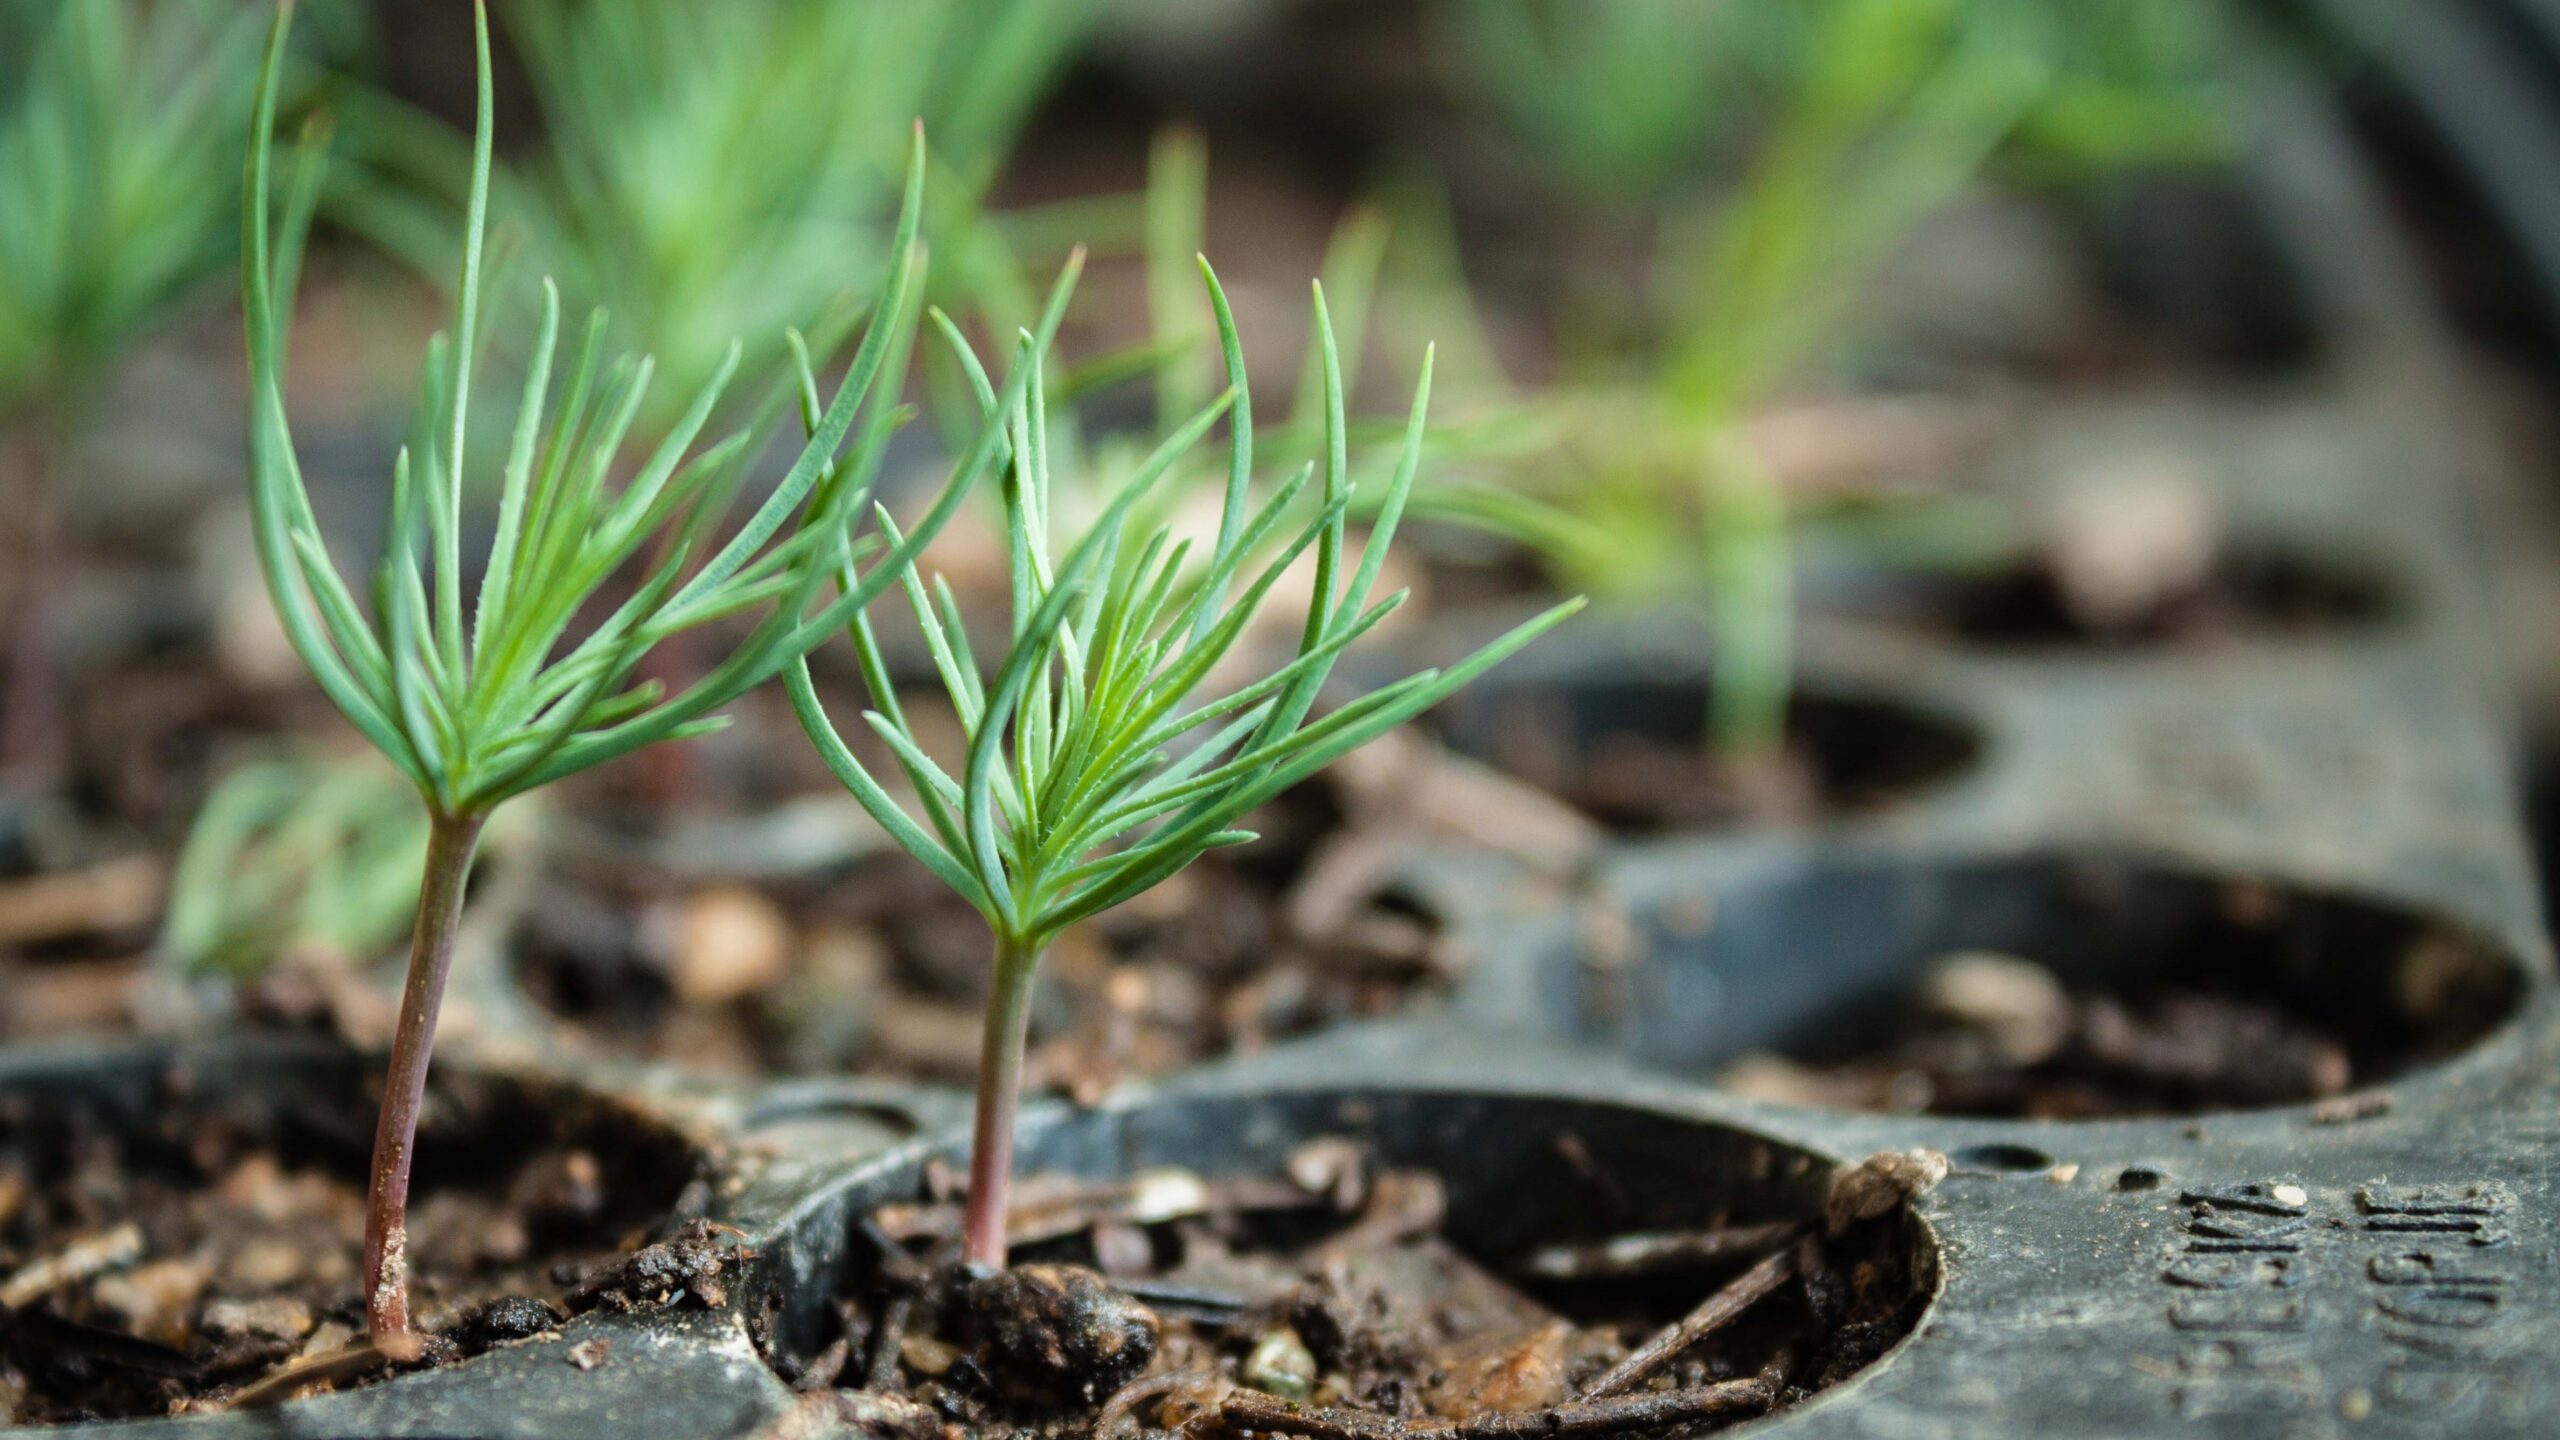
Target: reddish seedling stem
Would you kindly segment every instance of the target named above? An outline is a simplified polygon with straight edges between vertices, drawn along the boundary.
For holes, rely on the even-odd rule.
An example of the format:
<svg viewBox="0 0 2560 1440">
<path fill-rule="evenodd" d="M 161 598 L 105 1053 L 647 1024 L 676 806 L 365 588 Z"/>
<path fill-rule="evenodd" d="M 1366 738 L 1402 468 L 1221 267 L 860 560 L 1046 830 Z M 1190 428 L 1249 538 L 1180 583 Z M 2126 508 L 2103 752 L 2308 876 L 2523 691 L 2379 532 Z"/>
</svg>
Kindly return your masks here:
<svg viewBox="0 0 2560 1440">
<path fill-rule="evenodd" d="M 1014 1142 L 1031 991 L 1040 953 L 1036 945 L 998 940 L 994 989 L 987 1012 L 977 1082 L 965 1230 L 964 1261 L 1002 1268 L 1007 1258 L 1007 1220 Z"/>
<path fill-rule="evenodd" d="M 406 1217 L 416 1131 L 440 1008 L 448 977 L 468 874 L 485 816 L 435 816 L 432 822 L 408 970 L 394 1037 L 373 1154 L 365 1231 L 364 1276 L 368 1329 L 376 1344 L 405 1338 L 410 1331 Z"/>
</svg>

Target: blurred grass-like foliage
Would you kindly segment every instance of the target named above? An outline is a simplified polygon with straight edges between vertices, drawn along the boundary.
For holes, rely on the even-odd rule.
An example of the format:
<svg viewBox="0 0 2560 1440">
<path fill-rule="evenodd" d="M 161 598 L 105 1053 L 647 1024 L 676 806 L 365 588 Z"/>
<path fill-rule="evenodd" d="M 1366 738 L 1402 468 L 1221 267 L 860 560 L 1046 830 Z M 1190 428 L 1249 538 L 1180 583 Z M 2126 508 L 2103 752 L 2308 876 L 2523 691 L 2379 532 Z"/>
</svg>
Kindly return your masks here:
<svg viewBox="0 0 2560 1440">
<path fill-rule="evenodd" d="M 428 821 L 406 776 L 374 759 L 289 755 L 246 763 L 223 778 L 200 808 L 172 876 L 169 901 L 158 952 L 162 961 L 188 976 L 252 977 L 291 956 L 347 967 L 387 955 L 403 935 L 414 910 L 428 839 Z"/>
<path fill-rule="evenodd" d="M 556 278 L 568 294 L 613 308 L 621 342 L 656 359 L 667 397 L 691 395 L 721 362 L 733 337 L 746 340 L 748 374 L 780 361 L 786 327 L 841 334 L 853 304 L 879 290 L 912 122 L 922 117 L 934 160 L 931 242 L 943 273 L 1010 324 L 1026 318 L 1035 301 L 979 205 L 1026 117 L 1090 26 L 1099 0 L 765 0 L 752 4 L 706 4 L 691 0 L 515 0 L 500 12 L 529 72 L 549 130 L 547 146 L 516 172 L 501 201 L 529 233 L 532 267 Z"/>
<path fill-rule="evenodd" d="M 236 252 L 241 125 L 256 76 L 264 16 L 227 0 L 81 0 L 7 0 L 0 4 L 0 411 L 39 410 L 56 426 L 130 342 L 224 278 Z"/>
<path fill-rule="evenodd" d="M 2095 0 L 2057 7 L 2028 0 L 1833 0 L 1790 6 L 1633 0 L 1594 6 L 1547 0 L 1472 0 L 1443 7 L 1443 26 L 1465 94 L 1503 118 L 1513 139 L 1575 204 L 1647 211 L 1657 227 L 1648 283 L 1629 322 L 1568 312 L 1562 383 L 1539 403 L 1557 416 L 1563 454 L 1535 453 L 1492 490 L 1433 497 L 1434 507 L 1486 519 L 1533 545 L 1565 587 L 1637 603 L 1699 606 L 1709 625 L 1715 673 L 1706 732 L 1717 749 L 1748 755 L 1777 747 L 1793 671 L 1790 502 L 1738 433 L 1747 417 L 1839 345 L 1867 282 L 1921 222 L 1993 172 L 2047 185 L 2092 179 L 2133 167 L 2200 165 L 2226 156 L 2232 139 L 2218 52 L 2228 19 L 2216 0 Z"/>
<path fill-rule="evenodd" d="M 1672 202 L 1730 168 L 1837 37 L 1824 4 L 1772 5 L 1743 0 L 1440 0 L 1434 33 L 1462 102 L 1494 120 L 1552 183 L 1584 200 Z M 2233 25 L 2224 0 L 2081 0 L 2059 5 L 2026 0 L 1980 0 L 1963 8 L 1958 31 L 1922 40 L 1921 50 L 1988 44 L 2041 62 L 2049 81 L 2004 139 L 2005 156 L 2028 173 L 2064 177 L 2137 165 L 2208 164 L 2229 152 L 2231 121 L 2223 59 Z M 1928 36 L 1932 5 L 1900 7 L 1914 37 Z"/>
</svg>

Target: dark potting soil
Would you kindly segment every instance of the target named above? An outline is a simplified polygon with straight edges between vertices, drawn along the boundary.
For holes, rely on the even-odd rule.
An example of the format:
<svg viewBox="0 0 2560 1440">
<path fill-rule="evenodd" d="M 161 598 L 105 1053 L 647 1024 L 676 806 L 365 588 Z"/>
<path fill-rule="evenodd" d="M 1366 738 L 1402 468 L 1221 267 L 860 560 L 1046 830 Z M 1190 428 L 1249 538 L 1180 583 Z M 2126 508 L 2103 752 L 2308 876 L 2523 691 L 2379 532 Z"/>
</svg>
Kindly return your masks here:
<svg viewBox="0 0 2560 1440">
<path fill-rule="evenodd" d="M 2374 577 L 2282 551 L 2226 552 L 2198 582 L 2166 589 L 2116 613 L 2100 616 L 2073 602 L 2051 562 L 2029 561 L 1978 576 L 1946 576 L 1924 583 L 1912 603 L 1896 603 L 1897 616 L 1981 645 L 2116 648 L 2156 645 L 2209 645 L 2246 636 L 2295 636 L 2357 625 L 2381 617 L 2391 606 L 2384 584 Z"/>
<path fill-rule="evenodd" d="M 989 976 L 989 939 L 979 915 L 909 856 L 891 850 L 863 857 L 842 873 L 758 884 L 719 883 L 670 899 L 650 876 L 627 869 L 561 880 L 529 905 L 518 962 L 527 993 L 595 1046 L 729 1074 L 858 1073 L 965 1084 L 974 1077 Z M 1246 822 L 1260 842 L 1205 858 L 1126 906 L 1061 936 L 1044 962 L 1032 1018 L 1031 1083 L 1092 1098 L 1126 1075 L 1158 1075 L 1325 1025 L 1383 1014 L 1449 981 L 1460 961 L 1430 911 L 1393 880 L 1404 841 L 1348 822 L 1322 783 L 1296 789 Z"/>
<path fill-rule="evenodd" d="M 2157 1116 L 2317 1102 L 2341 1097 L 2361 1080 L 2358 1047 L 2336 1029 L 2281 1001 L 2198 984 L 2174 984 L 2134 995 L 2069 990 L 2045 968 L 2014 957 L 1982 954 L 1950 957 L 1939 963 L 1881 1040 L 1853 1051 L 1789 1058 L 1766 1054 L 1747 1055 L 1718 1077 L 1722 1086 L 1764 1099 L 1859 1110 L 2060 1120 Z"/>
<path fill-rule="evenodd" d="M 298 1361 L 334 1353 L 362 1335 L 359 1272 L 370 1117 L 361 1094 L 292 1096 L 264 1115 L 176 1091 L 136 1129 L 37 1095 L 0 1099 L 0 1424 L 152 1416 L 214 1404 Z M 691 1266 L 715 1291 L 727 1253 L 697 1231 L 634 1252 L 681 1203 L 692 1172 L 685 1147 L 629 1117 L 547 1106 L 506 1086 L 463 1078 L 436 1084 L 422 1129 L 410 1223 L 413 1315 L 431 1340 L 413 1367 L 444 1364 L 556 1325 L 573 1309 L 660 1302 L 669 1292 L 641 1260 L 668 1248 L 701 1252 Z M 390 1372 L 371 1364 L 341 1383 L 362 1383 Z"/>
<path fill-rule="evenodd" d="M 1443 1234 L 1445 1192 L 1431 1172 L 1370 1169 L 1357 1143 L 1323 1138 L 1300 1148 L 1279 1176 L 1216 1179 L 1158 1170 L 1116 1185 L 1025 1182 L 1015 1207 L 1014 1266 L 1003 1272 L 952 1265 L 959 1214 L 949 1202 L 883 1206 L 860 1228 L 873 1262 L 840 1306 L 841 1331 L 813 1360 L 785 1370 L 803 1392 L 834 1391 L 840 1413 L 873 1432 L 919 1440 L 960 1435 L 1295 1434 L 1337 1440 L 1703 1433 L 1793 1405 L 1873 1361 L 1911 1328 L 1925 1290 L 1897 1237 L 1900 1203 L 1936 1178 L 1913 1157 L 1885 1156 L 1842 1173 L 1833 1190 L 1836 1225 L 1784 1221 L 1578 1240 L 1508 1255 L 1472 1255 Z"/>
<path fill-rule="evenodd" d="M 171 859 L 220 768 L 244 747 L 334 724 L 324 698 L 252 683 L 230 673 L 221 660 L 173 641 L 129 648 L 71 672 L 65 679 L 62 771 L 40 794 L 0 794 L 0 997 L 0 1040 L 130 1032 L 134 996 L 160 921 Z"/>
<path fill-rule="evenodd" d="M 1799 825 L 1870 812 L 1908 797 L 1968 766 L 1979 751 L 1976 737 L 1953 721 L 1880 700 L 1802 694 L 1789 705 L 1783 746 L 1766 756 L 1727 757 L 1704 744 L 1705 688 L 1698 683 L 1624 676 L 1553 690 L 1533 685 L 1461 697 L 1432 720 L 1449 745 L 1566 802 L 1614 832 L 1637 835 L 1712 830 L 1748 824 Z"/>
</svg>

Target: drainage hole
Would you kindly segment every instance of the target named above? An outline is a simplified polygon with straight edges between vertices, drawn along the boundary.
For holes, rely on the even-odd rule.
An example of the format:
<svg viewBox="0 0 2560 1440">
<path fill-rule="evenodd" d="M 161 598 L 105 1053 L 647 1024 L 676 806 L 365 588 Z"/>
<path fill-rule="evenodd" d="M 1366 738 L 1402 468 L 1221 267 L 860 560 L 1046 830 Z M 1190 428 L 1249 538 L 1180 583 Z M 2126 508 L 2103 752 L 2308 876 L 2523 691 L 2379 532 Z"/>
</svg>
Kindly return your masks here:
<svg viewBox="0 0 2560 1440">
<path fill-rule="evenodd" d="M 2051 1170 L 2056 1163 L 2052 1156 L 2034 1147 L 2009 1143 L 1990 1143 L 1966 1147 L 1950 1152 L 1949 1159 L 1956 1169 L 2009 1174 Z"/>
</svg>

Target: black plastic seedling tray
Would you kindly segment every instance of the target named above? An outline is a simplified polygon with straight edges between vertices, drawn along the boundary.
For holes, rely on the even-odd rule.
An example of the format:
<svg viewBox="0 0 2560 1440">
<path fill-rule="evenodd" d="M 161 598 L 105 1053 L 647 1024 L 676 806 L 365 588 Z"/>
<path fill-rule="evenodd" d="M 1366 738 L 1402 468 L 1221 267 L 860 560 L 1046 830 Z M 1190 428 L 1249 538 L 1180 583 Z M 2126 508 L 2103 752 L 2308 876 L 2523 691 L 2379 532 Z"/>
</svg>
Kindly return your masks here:
<svg viewBox="0 0 2560 1440">
<path fill-rule="evenodd" d="M 1446 1178 L 1458 1231 L 1507 1243 L 1563 1221 L 1550 1139 L 1570 1131 L 1616 1171 L 1647 1216 L 1814 1214 L 1832 1168 L 1879 1150 L 1937 1149 L 1953 1167 L 1905 1225 L 1907 1256 L 1930 1296 L 1912 1334 L 1861 1374 L 1751 1431 L 1783 1437 L 2528 1435 L 2550 1433 L 2549 1355 L 2560 1340 L 2560 1224 L 2550 1162 L 2560 1125 L 2560 1006 L 2515 808 L 2514 757 L 2457 494 L 2461 456 L 2428 440 L 2442 429 L 2324 385 L 2250 399 L 2179 397 L 2055 416 L 2015 453 L 2021 487 L 2070 470 L 2074 456 L 2173 451 L 2201 462 L 2245 540 L 2368 576 L 2380 601 L 2334 625 L 2177 648 L 1970 647 L 1900 630 L 1887 613 L 1806 633 L 1806 688 L 1924 717 L 1961 740 L 1957 759 L 1896 804 L 1809 829 L 1615 839 L 1566 875 L 1453 848 L 1417 848 L 1408 881 L 1473 958 L 1454 995 L 1388 1021 L 1327 1034 L 1088 1110 L 1034 1107 L 1023 1164 L 1096 1175 L 1167 1163 L 1211 1173 L 1269 1167 L 1307 1137 L 1346 1133 Z M 274 1410 L 74 1428 L 93 1434 L 695 1437 L 830 1433 L 833 1412 L 793 1393 L 763 1357 L 805 1355 L 856 1258 L 851 1222 L 879 1200 L 911 1196 L 924 1160 L 963 1144 L 961 1097 L 885 1086 L 802 1082 L 745 1092 L 638 1070 L 554 1078 L 663 1124 L 703 1176 L 710 1218 L 734 1227 L 745 1271 L 716 1309 L 575 1319 L 565 1330 L 449 1368 Z M 2078 1123 L 1842 1113 L 1743 1100 L 1706 1083 L 1735 1054 L 1851 1035 L 1893 1013 L 1930 957 L 1961 948 L 2039 952 L 2076 984 L 2136 985 L 2207 955 L 2237 982 L 2334 1023 L 2360 1045 L 2357 1089 L 2317 1104 Z M 0 1062 L 0 1090 L 140 1116 L 171 1066 L 252 1106 L 349 1083 L 348 1060 L 240 1042 L 202 1051 L 25 1051 Z M 1697 640 L 1680 627 L 1595 624 L 1535 649 L 1437 722 L 1460 743 L 1509 696 L 1594 707 L 1642 690 L 1688 696 L 1702 683 Z M 2246 944 L 2230 940 L 2232 895 L 2252 896 Z M 581 1369 L 570 1348 L 603 1337 L 610 1362 Z"/>
</svg>

